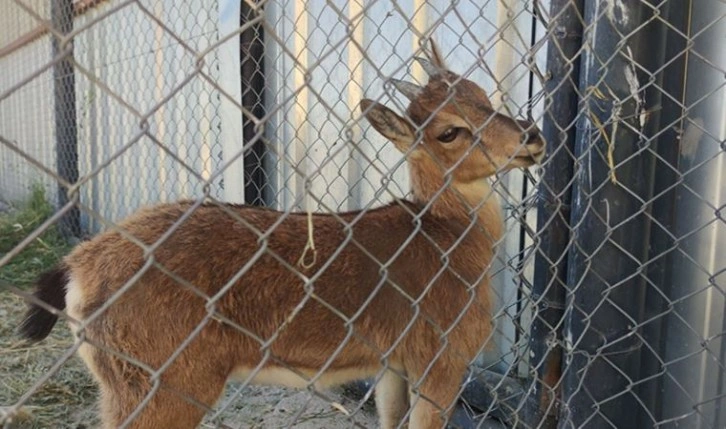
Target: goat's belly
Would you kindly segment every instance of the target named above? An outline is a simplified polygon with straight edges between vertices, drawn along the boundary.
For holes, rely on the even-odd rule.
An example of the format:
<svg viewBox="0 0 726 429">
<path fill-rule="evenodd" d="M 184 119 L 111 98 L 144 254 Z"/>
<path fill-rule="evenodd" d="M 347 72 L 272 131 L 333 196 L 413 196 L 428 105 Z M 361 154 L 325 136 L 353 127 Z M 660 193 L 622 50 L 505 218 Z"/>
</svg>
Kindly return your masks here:
<svg viewBox="0 0 726 429">
<path fill-rule="evenodd" d="M 312 385 L 317 389 L 323 389 L 374 376 L 381 368 L 360 368 L 328 369 L 319 375 L 319 371 L 306 368 L 287 368 L 276 366 L 267 366 L 260 369 L 243 367 L 237 368 L 231 376 L 232 381 L 242 382 L 261 385 L 275 385 L 302 389 Z"/>
</svg>

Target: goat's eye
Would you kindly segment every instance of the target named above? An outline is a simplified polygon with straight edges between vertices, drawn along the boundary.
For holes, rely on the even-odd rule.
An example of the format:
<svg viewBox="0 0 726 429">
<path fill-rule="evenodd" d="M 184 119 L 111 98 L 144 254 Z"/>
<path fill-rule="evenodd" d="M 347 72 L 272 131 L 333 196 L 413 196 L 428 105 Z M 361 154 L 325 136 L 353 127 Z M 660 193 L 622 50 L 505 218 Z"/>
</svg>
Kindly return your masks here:
<svg viewBox="0 0 726 429">
<path fill-rule="evenodd" d="M 457 135 L 458 136 L 461 129 L 460 127 L 453 127 L 448 129 L 441 134 L 437 137 L 438 140 L 444 143 L 449 143 L 456 139 Z"/>
</svg>

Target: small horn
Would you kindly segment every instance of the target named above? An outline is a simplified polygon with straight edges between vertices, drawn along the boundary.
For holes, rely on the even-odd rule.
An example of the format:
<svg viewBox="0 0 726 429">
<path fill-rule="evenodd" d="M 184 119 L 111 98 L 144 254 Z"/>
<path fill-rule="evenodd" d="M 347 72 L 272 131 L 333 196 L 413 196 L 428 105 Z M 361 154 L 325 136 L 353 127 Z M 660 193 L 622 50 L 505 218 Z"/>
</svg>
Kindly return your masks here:
<svg viewBox="0 0 726 429">
<path fill-rule="evenodd" d="M 419 57 L 414 58 L 418 61 L 425 71 L 429 76 L 429 77 L 433 77 L 437 76 L 442 73 L 442 69 L 441 69 L 430 61 L 424 58 Z"/>
<path fill-rule="evenodd" d="M 446 69 L 446 66 L 438 46 L 435 42 L 433 38 L 429 40 L 431 48 L 432 54 L 431 58 L 432 58 L 434 64 L 439 68 Z"/>
<path fill-rule="evenodd" d="M 413 101 L 423 92 L 423 88 L 420 86 L 406 81 L 395 79 L 390 79 L 390 81 L 395 88 L 410 100 Z"/>
</svg>

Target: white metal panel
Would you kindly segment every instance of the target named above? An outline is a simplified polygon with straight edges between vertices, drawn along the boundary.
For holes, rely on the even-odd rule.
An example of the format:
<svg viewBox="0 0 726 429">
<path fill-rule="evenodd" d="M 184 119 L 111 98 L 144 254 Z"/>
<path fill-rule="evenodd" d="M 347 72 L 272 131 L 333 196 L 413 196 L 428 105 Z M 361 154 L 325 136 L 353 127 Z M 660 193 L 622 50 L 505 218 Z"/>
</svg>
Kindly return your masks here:
<svg viewBox="0 0 726 429">
<path fill-rule="evenodd" d="M 55 135 L 52 96 L 52 69 L 46 71 L 24 84 L 14 92 L 9 92 L 12 88 L 25 82 L 27 78 L 49 63 L 52 57 L 50 37 L 43 36 L 0 58 L 0 136 L 16 145 L 23 151 L 47 167 L 54 170 L 56 161 L 54 146 Z M 0 142 L 0 198 L 12 202 L 26 199 L 33 184 L 42 184 L 45 188 L 49 199 L 55 200 L 56 188 L 54 179 Z M 12 2 L 1 2 L 0 7 L 0 49 L 8 46 L 35 30 L 42 23 Z M 26 1 L 26 5 L 37 11 L 41 18 L 49 19 L 47 2 L 39 0 Z"/>
<path fill-rule="evenodd" d="M 134 3 L 104 18 L 103 25 L 95 25 L 82 31 L 75 39 L 75 58 L 79 65 L 76 90 L 79 133 L 79 167 L 82 176 L 88 176 L 88 182 L 82 187 L 82 202 L 107 221 L 117 221 L 143 205 L 202 195 L 204 182 L 219 170 L 223 154 L 220 109 L 221 98 L 215 88 L 198 76 L 182 86 L 183 81 L 195 71 L 197 54 L 217 41 L 219 16 L 216 2 L 197 0 L 180 3 L 172 0 L 143 1 L 140 7 Z M 116 155 L 144 126 L 171 154 L 147 137 L 143 137 L 98 174 L 90 175 L 94 169 Z M 75 29 L 82 28 L 119 2 L 109 1 L 76 19 Z M 205 57 L 204 70 L 214 82 L 218 80 L 218 52 L 214 51 Z M 221 175 L 212 183 L 211 192 L 214 197 L 222 198 Z M 93 232 L 102 227 L 95 222 L 93 213 L 84 213 L 84 220 Z M 157 107 L 159 101 L 169 96 L 169 101 Z M 160 25 L 144 10 L 159 18 Z M 172 154 L 182 160 L 189 168 L 176 160 Z M 177 35 L 187 47 L 175 39 Z"/>
<path fill-rule="evenodd" d="M 2 24 L 2 32 L 0 32 L 0 48 L 7 46 L 22 36 L 27 34 L 44 23 L 39 20 L 50 20 L 50 3 L 46 0 L 27 0 L 22 2 L 27 8 L 20 7 L 16 2 L 10 1 L 6 1 L 0 2 L 0 24 Z M 26 9 L 29 9 L 35 13 L 29 13 Z M 36 64 L 32 62 L 28 65 Z"/>
</svg>

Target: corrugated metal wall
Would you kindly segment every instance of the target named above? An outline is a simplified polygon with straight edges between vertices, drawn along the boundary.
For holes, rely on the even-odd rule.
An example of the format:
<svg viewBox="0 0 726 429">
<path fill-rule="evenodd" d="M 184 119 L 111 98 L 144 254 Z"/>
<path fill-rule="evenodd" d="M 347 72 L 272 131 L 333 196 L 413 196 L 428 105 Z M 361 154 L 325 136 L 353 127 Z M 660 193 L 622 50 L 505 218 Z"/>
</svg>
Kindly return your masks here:
<svg viewBox="0 0 726 429">
<path fill-rule="evenodd" d="M 164 0 L 130 5 L 111 14 L 75 38 L 75 61 L 80 65 L 76 87 L 80 174 L 90 178 L 83 187 L 81 201 L 106 220 L 117 221 L 142 205 L 201 195 L 204 181 L 217 171 L 222 158 L 220 99 L 218 92 L 204 79 L 196 77 L 176 90 L 195 69 L 197 52 L 205 49 L 218 39 L 218 12 L 216 2 L 198 0 L 183 2 Z M 153 113 L 148 119 L 148 133 L 156 139 L 145 136 L 107 166 L 92 174 L 105 161 L 124 148 L 141 130 L 144 116 L 153 109 Z M 76 19 L 75 28 L 83 27 L 121 2 L 110 1 Z M 218 58 L 214 52 L 205 58 L 204 71 L 215 81 L 218 76 Z M 83 218 L 90 232 L 99 230 L 98 220 L 85 211 Z M 219 179 L 211 186 L 211 195 L 218 197 L 222 195 Z M 156 105 L 171 93 L 172 98 L 155 109 Z M 173 155 L 184 161 L 185 166 L 174 160 Z M 187 46 L 182 45 L 175 37 L 179 37 Z"/>
<path fill-rule="evenodd" d="M 31 42 L 22 48 L 0 57 L 0 136 L 12 142 L 28 155 L 51 169 L 55 169 L 53 106 L 52 100 L 53 88 L 52 68 L 43 72 L 26 84 L 14 90 L 19 85 L 49 62 L 52 56 L 49 35 L 38 38 L 30 37 Z M 32 184 L 38 183 L 45 186 L 50 197 L 55 198 L 55 182 L 38 168 L 34 166 L 17 153 L 1 145 L 0 150 L 0 199 L 12 202 L 26 198 Z M 0 8 L 0 48 L 6 47 L 24 36 L 31 36 L 41 23 L 12 2 L 4 2 Z M 40 17 L 47 19 L 49 13 L 48 2 L 44 0 L 33 0 L 25 3 L 39 13 Z"/>
</svg>

